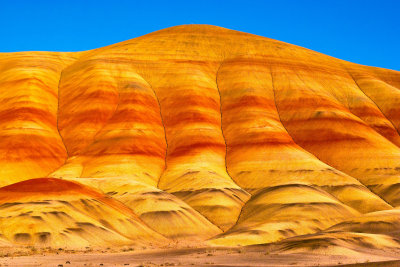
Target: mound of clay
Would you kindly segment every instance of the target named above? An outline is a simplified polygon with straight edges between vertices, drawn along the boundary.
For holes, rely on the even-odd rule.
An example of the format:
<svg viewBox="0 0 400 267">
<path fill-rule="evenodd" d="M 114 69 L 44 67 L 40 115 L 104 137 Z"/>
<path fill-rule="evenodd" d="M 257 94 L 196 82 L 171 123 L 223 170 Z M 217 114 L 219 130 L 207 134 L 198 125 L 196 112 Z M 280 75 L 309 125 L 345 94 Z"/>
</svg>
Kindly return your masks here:
<svg viewBox="0 0 400 267">
<path fill-rule="evenodd" d="M 121 203 L 97 191 L 77 183 L 53 178 L 41 178 L 28 180 L 0 188 L 0 224 L 2 228 L 2 235 L 7 239 L 17 244 L 24 245 L 37 245 L 54 247 L 83 248 L 89 246 L 107 246 L 115 244 L 125 245 L 130 244 L 148 244 L 152 242 L 161 243 L 167 240 L 152 230 L 129 209 Z"/>
</svg>

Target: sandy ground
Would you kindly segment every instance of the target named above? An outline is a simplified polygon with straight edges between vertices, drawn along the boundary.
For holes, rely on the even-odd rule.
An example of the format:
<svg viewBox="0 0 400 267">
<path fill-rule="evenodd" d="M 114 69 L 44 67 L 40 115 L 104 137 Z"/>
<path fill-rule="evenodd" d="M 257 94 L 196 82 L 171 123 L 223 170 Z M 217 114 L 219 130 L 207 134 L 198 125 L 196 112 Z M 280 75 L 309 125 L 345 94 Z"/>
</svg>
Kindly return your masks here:
<svg viewBox="0 0 400 267">
<path fill-rule="evenodd" d="M 78 266 L 339 266 L 400 266 L 400 253 L 396 252 L 371 251 L 371 253 L 365 253 L 355 256 L 344 256 L 309 254 L 276 254 L 268 252 L 267 248 L 261 246 L 257 247 L 235 248 L 194 248 L 140 250 L 124 249 L 126 252 L 119 252 L 107 250 L 103 251 L 86 251 L 82 252 L 66 251 L 35 251 L 36 254 L 23 256 L 19 256 L 8 254 L 4 254 L 0 259 L 0 266 L 55 266 L 59 267 Z"/>
</svg>

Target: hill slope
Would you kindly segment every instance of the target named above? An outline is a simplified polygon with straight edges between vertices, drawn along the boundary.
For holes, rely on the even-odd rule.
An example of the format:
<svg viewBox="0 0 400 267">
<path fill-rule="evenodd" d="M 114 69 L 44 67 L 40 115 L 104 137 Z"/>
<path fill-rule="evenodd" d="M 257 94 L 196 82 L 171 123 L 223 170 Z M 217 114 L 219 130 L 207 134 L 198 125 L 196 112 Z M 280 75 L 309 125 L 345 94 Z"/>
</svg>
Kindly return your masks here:
<svg viewBox="0 0 400 267">
<path fill-rule="evenodd" d="M 395 211 L 400 204 L 400 72 L 364 66 L 340 60 L 306 49 L 267 38 L 207 25 L 187 25 L 169 28 L 117 44 L 85 52 L 71 53 L 38 52 L 0 53 L 0 183 L 1 205 L 0 238 L 16 243 L 39 245 L 43 243 L 36 235 L 47 231 L 46 245 L 78 246 L 133 243 L 140 239 L 151 243 L 177 241 L 206 241 L 213 245 L 247 245 L 273 242 L 308 234 L 325 235 L 339 239 L 347 233 L 355 233 L 359 223 L 399 225 L 400 218 Z M 73 208 L 91 218 L 89 223 L 101 227 L 92 231 L 90 227 L 69 233 L 70 243 L 61 238 L 63 229 L 70 226 L 41 229 L 57 223 L 49 216 L 38 220 L 34 214 L 43 208 L 58 212 Z M 86 189 L 56 194 L 38 185 L 34 195 L 10 194 L 10 188 L 20 188 L 39 181 L 43 184 L 69 183 Z M 368 234 L 369 241 L 376 237 L 398 247 L 392 228 L 375 227 Z M 118 204 L 125 212 L 100 201 L 90 208 L 78 204 L 83 198 L 92 201 L 93 194 L 90 190 Z M 115 232 L 122 220 L 129 220 L 125 234 Z M 119 221 L 103 223 L 112 213 L 122 217 Z M 75 200 L 71 207 L 61 202 L 71 198 Z M 71 224 L 85 223 L 72 215 Z M 97 236 L 96 232 L 104 228 L 106 233 Z M 52 177 L 42 180 L 27 180 L 42 177 Z M 379 212 L 390 215 L 377 218 Z"/>
</svg>

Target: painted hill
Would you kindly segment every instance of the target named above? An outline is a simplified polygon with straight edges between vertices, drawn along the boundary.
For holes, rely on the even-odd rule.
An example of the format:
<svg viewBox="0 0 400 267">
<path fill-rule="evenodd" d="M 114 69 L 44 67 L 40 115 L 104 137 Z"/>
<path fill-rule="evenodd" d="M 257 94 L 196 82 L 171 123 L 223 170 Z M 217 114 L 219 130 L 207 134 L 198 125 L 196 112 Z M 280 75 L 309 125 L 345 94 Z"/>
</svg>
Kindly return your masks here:
<svg viewBox="0 0 400 267">
<path fill-rule="evenodd" d="M 209 245 L 250 245 L 280 241 L 282 251 L 292 248 L 298 251 L 306 251 L 311 243 L 321 244 L 329 237 L 331 247 L 383 243 L 390 247 L 399 247 L 400 199 L 400 72 L 359 65 L 337 59 L 303 48 L 263 37 L 212 26 L 200 25 L 186 25 L 169 28 L 117 44 L 89 51 L 73 53 L 38 52 L 0 53 L 0 187 L 0 239 L 3 244 L 77 247 L 134 244 L 166 244 L 170 242 L 205 242 Z M 356 238 L 367 240 L 354 245 Z"/>
</svg>

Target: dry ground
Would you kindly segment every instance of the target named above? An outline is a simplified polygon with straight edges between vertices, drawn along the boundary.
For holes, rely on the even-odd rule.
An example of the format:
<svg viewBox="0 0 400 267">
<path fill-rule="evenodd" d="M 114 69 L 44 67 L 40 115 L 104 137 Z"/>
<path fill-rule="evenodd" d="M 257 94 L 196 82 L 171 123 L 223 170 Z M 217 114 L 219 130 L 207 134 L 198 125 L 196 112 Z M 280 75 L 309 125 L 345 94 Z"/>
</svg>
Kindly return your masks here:
<svg viewBox="0 0 400 267">
<path fill-rule="evenodd" d="M 357 255 L 344 256 L 315 254 L 279 254 L 272 252 L 270 247 L 262 246 L 253 246 L 255 247 L 229 248 L 183 248 L 175 249 L 171 248 L 165 249 L 143 249 L 139 250 L 127 247 L 119 250 L 108 249 L 95 251 L 91 250 L 83 251 L 46 250 L 28 251 L 30 250 L 20 251 L 2 250 L 2 255 L 0 259 L 0 266 L 61 266 L 65 267 L 72 266 L 336 266 L 340 265 L 355 266 L 400 266 L 400 253 L 397 251 L 366 251 L 361 252 Z"/>
</svg>

